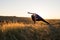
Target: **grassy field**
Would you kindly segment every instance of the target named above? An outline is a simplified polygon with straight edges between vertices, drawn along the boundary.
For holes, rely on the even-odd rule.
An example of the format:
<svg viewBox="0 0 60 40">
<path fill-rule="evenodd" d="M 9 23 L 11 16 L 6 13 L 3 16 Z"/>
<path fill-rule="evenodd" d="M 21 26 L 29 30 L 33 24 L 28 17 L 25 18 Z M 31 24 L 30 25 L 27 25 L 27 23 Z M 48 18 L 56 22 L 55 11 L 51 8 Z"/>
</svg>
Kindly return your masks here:
<svg viewBox="0 0 60 40">
<path fill-rule="evenodd" d="M 12 22 L 14 23 L 10 22 L 6 23 L 4 20 L 4 23 L 0 23 L 0 40 L 60 40 L 60 19 L 49 19 L 45 21 L 47 21 L 51 24 L 49 25 L 45 24 L 47 23 L 41 22 L 42 21 L 35 23 L 37 24 L 33 24 L 33 21 L 29 18 L 28 20 L 27 18 L 23 19 L 25 18 L 21 19 L 20 17 L 20 20 L 16 22 Z"/>
</svg>

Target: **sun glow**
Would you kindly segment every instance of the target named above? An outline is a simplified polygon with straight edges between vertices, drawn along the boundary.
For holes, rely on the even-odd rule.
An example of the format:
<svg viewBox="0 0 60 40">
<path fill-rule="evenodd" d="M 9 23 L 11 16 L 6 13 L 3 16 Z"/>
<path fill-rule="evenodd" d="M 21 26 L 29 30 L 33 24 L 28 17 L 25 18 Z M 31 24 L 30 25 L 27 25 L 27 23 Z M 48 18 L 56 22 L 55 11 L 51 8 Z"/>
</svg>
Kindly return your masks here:
<svg viewBox="0 0 60 40">
<path fill-rule="evenodd" d="M 25 1 L 21 0 L 11 0 L 7 1 L 9 0 L 3 0 L 5 1 L 0 0 L 0 16 L 12 16 L 25 17 L 31 17 L 31 15 L 27 14 L 27 12 L 31 12 L 39 14 L 42 18 L 49 19 L 60 19 L 60 4 L 59 0 L 53 0 L 55 1 L 51 0 L 45 0 L 47 1 L 43 0 L 45 1 L 41 0 L 23 0 Z"/>
</svg>

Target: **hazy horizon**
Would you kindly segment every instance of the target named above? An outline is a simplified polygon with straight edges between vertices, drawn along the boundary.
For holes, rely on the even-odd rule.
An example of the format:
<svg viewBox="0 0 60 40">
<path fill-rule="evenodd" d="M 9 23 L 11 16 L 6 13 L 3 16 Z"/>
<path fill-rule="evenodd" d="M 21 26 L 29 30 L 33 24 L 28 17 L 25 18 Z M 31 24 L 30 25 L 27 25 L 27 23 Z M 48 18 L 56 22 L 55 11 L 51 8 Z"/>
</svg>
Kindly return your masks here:
<svg viewBox="0 0 60 40">
<path fill-rule="evenodd" d="M 31 12 L 39 14 L 42 18 L 47 19 L 60 19 L 60 0 L 0 0 L 0 16 L 11 16 L 24 17 L 31 17 L 31 15 L 26 12 Z"/>
</svg>

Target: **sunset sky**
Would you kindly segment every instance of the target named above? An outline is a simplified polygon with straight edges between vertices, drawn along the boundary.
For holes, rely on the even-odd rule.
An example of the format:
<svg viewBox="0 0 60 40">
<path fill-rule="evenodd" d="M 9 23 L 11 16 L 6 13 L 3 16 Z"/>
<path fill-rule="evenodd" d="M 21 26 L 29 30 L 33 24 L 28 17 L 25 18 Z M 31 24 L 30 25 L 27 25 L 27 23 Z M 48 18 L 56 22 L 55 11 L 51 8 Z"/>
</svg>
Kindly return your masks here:
<svg viewBox="0 0 60 40">
<path fill-rule="evenodd" d="M 49 19 L 60 19 L 60 0 L 0 0 L 0 16 L 12 16 L 25 17 L 30 17 L 31 15 L 26 12 L 31 12 L 39 14 L 42 18 Z"/>
</svg>

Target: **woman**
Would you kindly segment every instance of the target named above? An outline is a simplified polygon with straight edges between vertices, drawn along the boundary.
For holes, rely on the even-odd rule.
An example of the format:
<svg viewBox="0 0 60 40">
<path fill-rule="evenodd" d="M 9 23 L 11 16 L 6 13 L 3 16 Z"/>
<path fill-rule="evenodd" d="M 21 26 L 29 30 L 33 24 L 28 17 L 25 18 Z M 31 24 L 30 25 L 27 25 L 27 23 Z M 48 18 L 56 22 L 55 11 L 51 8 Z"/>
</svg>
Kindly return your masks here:
<svg viewBox="0 0 60 40">
<path fill-rule="evenodd" d="M 28 12 L 30 14 L 32 14 L 31 17 L 34 22 L 35 25 L 36 21 L 42 21 L 48 24 L 50 24 L 41 17 L 37 14 L 36 13 L 32 13 Z"/>
</svg>

